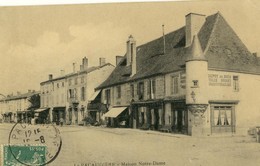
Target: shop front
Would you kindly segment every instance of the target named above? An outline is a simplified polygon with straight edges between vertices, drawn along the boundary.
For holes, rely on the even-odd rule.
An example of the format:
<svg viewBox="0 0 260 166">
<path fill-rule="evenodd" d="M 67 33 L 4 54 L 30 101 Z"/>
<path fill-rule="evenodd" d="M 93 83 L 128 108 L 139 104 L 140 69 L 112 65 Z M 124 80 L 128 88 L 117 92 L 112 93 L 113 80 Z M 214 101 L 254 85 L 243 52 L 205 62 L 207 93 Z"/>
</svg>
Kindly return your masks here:
<svg viewBox="0 0 260 166">
<path fill-rule="evenodd" d="M 3 122 L 8 123 L 13 122 L 12 115 L 13 117 L 13 113 L 11 112 L 5 112 L 3 115 Z"/>
<path fill-rule="evenodd" d="M 125 128 L 129 126 L 128 121 L 129 123 L 128 108 L 129 107 L 115 107 L 111 108 L 108 112 L 103 115 L 106 119 L 107 118 L 108 123 L 107 124 L 108 127 L 125 127 Z"/>
<path fill-rule="evenodd" d="M 68 108 L 68 116 L 64 116 L 67 117 L 66 120 L 66 124 L 69 125 L 78 125 L 81 120 L 82 119 L 78 116 L 81 116 L 81 111 L 78 100 L 71 100 L 70 104 Z"/>
<path fill-rule="evenodd" d="M 211 118 L 210 116 L 211 122 L 211 132 L 212 134 L 217 133 L 235 133 L 236 131 L 236 124 L 235 119 L 236 119 L 235 115 L 236 111 L 235 112 L 235 107 L 238 102 L 239 101 L 227 102 L 229 101 L 223 102 L 214 102 L 210 101 L 210 110 Z"/>
<path fill-rule="evenodd" d="M 66 107 L 53 107 L 52 112 L 52 123 L 57 124 L 55 125 L 59 125 L 61 120 L 61 117 L 65 123 L 66 115 Z"/>
<path fill-rule="evenodd" d="M 188 122 L 188 112 L 186 107 L 186 103 L 184 102 L 173 102 L 172 104 L 171 102 L 172 114 L 172 118 L 173 116 L 172 123 L 172 132 L 177 133 L 187 134 Z"/>
<path fill-rule="evenodd" d="M 160 130 L 162 127 L 164 123 L 164 121 L 163 114 L 164 116 L 163 102 L 160 100 L 155 100 L 151 101 L 137 102 L 132 102 L 131 107 L 131 127 L 133 128 L 137 128 L 145 130 L 151 129 L 152 130 Z"/>
<path fill-rule="evenodd" d="M 17 121 L 17 122 L 22 123 L 31 123 L 31 119 L 33 118 L 33 114 L 32 111 L 28 110 L 24 111 L 17 111 L 16 117 Z"/>
<path fill-rule="evenodd" d="M 40 108 L 35 110 L 34 111 L 34 120 L 33 118 L 34 123 L 39 124 L 46 124 L 50 123 L 50 115 L 49 117 L 50 108 Z"/>
</svg>

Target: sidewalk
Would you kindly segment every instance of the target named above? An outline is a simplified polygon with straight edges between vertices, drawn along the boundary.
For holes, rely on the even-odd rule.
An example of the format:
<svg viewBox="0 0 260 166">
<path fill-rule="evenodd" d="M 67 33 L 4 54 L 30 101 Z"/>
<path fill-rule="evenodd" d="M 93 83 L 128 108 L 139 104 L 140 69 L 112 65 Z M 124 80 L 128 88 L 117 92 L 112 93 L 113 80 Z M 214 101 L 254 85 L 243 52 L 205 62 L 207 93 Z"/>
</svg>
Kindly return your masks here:
<svg viewBox="0 0 260 166">
<path fill-rule="evenodd" d="M 249 135 L 245 135 L 227 134 L 217 134 L 206 136 L 201 136 L 197 137 L 191 136 L 185 134 L 171 133 L 167 133 L 158 131 L 150 130 L 146 130 L 127 128 L 110 128 L 103 126 L 84 126 L 70 125 L 66 125 L 68 126 L 59 127 L 59 129 L 64 128 L 73 130 L 74 129 L 80 129 L 76 131 L 88 129 L 100 131 L 108 133 L 118 134 L 121 135 L 133 133 L 144 134 L 150 135 L 154 135 L 170 137 L 178 138 L 193 139 L 208 139 L 219 138 L 231 139 L 235 140 L 234 139 L 240 142 L 256 142 L 256 139 Z"/>
<path fill-rule="evenodd" d="M 202 136 L 196 137 L 183 134 L 173 133 L 167 133 L 158 131 L 150 130 L 146 130 L 127 128 L 110 128 L 103 126 L 88 126 L 68 125 L 63 125 L 62 127 L 54 124 L 54 126 L 60 130 L 60 131 L 65 133 L 68 132 L 74 132 L 86 130 L 93 130 L 114 134 L 121 135 L 125 135 L 133 133 L 134 134 L 156 135 L 161 136 L 188 139 L 211 139 L 215 138 L 224 139 L 231 139 L 236 141 L 237 142 L 256 142 L 256 139 L 249 135 L 245 135 L 227 134 L 217 134 L 206 136 Z M 14 123 L 0 123 L 0 130 L 11 130 L 11 128 L 16 124 Z"/>
</svg>

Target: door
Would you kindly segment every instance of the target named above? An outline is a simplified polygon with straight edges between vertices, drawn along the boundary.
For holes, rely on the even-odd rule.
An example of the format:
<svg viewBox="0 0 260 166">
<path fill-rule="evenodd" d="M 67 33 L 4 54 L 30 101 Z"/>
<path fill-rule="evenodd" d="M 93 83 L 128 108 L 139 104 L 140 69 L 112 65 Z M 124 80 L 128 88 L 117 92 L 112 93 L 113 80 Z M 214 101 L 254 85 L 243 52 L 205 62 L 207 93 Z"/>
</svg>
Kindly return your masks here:
<svg viewBox="0 0 260 166">
<path fill-rule="evenodd" d="M 182 109 L 175 109 L 172 111 L 173 121 L 173 127 L 172 127 L 174 132 L 181 133 L 185 133 L 187 132 L 187 128 L 188 124 L 187 119 L 188 114 L 187 111 L 186 111 Z"/>
<path fill-rule="evenodd" d="M 155 108 L 154 111 L 154 121 L 155 119 L 154 126 L 155 130 L 158 130 L 159 128 L 159 113 L 158 108 Z"/>
<path fill-rule="evenodd" d="M 177 131 L 180 132 L 182 132 L 183 124 L 183 111 L 181 110 L 175 110 L 177 115 L 177 124 L 176 128 L 177 126 Z"/>
</svg>

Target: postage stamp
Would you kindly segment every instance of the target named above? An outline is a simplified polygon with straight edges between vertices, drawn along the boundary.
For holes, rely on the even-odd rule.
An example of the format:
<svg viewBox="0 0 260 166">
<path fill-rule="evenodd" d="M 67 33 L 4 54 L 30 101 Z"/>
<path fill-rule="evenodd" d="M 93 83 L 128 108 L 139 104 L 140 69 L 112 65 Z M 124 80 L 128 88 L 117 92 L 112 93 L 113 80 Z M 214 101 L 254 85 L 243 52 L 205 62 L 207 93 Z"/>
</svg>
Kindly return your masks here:
<svg viewBox="0 0 260 166">
<path fill-rule="evenodd" d="M 54 125 L 50 124 L 44 124 L 34 125 L 22 123 L 19 122 L 14 125 L 9 134 L 8 145 L 9 151 L 7 150 L 9 157 L 5 159 L 11 159 L 10 154 L 14 157 L 12 158 L 18 161 L 16 162 L 26 165 L 30 166 L 33 165 L 46 165 L 55 160 L 59 153 L 61 149 L 62 145 L 62 141 L 61 137 L 60 132 Z M 24 154 L 28 153 L 29 154 L 36 152 L 35 157 L 38 155 L 42 157 L 37 157 L 42 160 L 38 162 L 40 163 L 39 164 L 35 164 L 36 160 L 30 160 L 27 158 L 22 158 L 22 160 L 19 159 L 23 156 L 20 156 L 19 150 Z M 26 157 L 29 157 L 31 155 L 26 155 Z M 34 145 L 39 145 L 41 146 L 36 146 Z M 41 152 L 40 154 L 40 150 L 42 150 Z"/>
<path fill-rule="evenodd" d="M 5 166 L 18 166 L 31 165 L 40 166 L 45 165 L 46 161 L 46 146 L 42 145 L 33 145 L 29 146 L 21 145 L 3 145 L 2 148 L 2 165 Z"/>
</svg>

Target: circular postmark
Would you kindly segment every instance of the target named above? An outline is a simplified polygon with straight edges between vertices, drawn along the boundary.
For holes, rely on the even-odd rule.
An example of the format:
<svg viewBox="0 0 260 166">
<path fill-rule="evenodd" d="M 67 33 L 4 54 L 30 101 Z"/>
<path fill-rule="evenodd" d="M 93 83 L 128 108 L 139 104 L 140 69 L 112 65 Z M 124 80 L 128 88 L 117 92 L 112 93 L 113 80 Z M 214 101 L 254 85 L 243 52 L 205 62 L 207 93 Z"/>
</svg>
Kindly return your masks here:
<svg viewBox="0 0 260 166">
<path fill-rule="evenodd" d="M 8 141 L 9 145 L 9 151 L 14 159 L 21 164 L 29 166 L 36 165 L 40 166 L 42 165 L 46 165 L 50 163 L 56 159 L 61 149 L 62 145 L 62 141 L 59 130 L 52 124 L 40 124 L 34 125 L 25 123 L 21 123 L 19 120 L 12 128 L 10 132 Z"/>
</svg>

